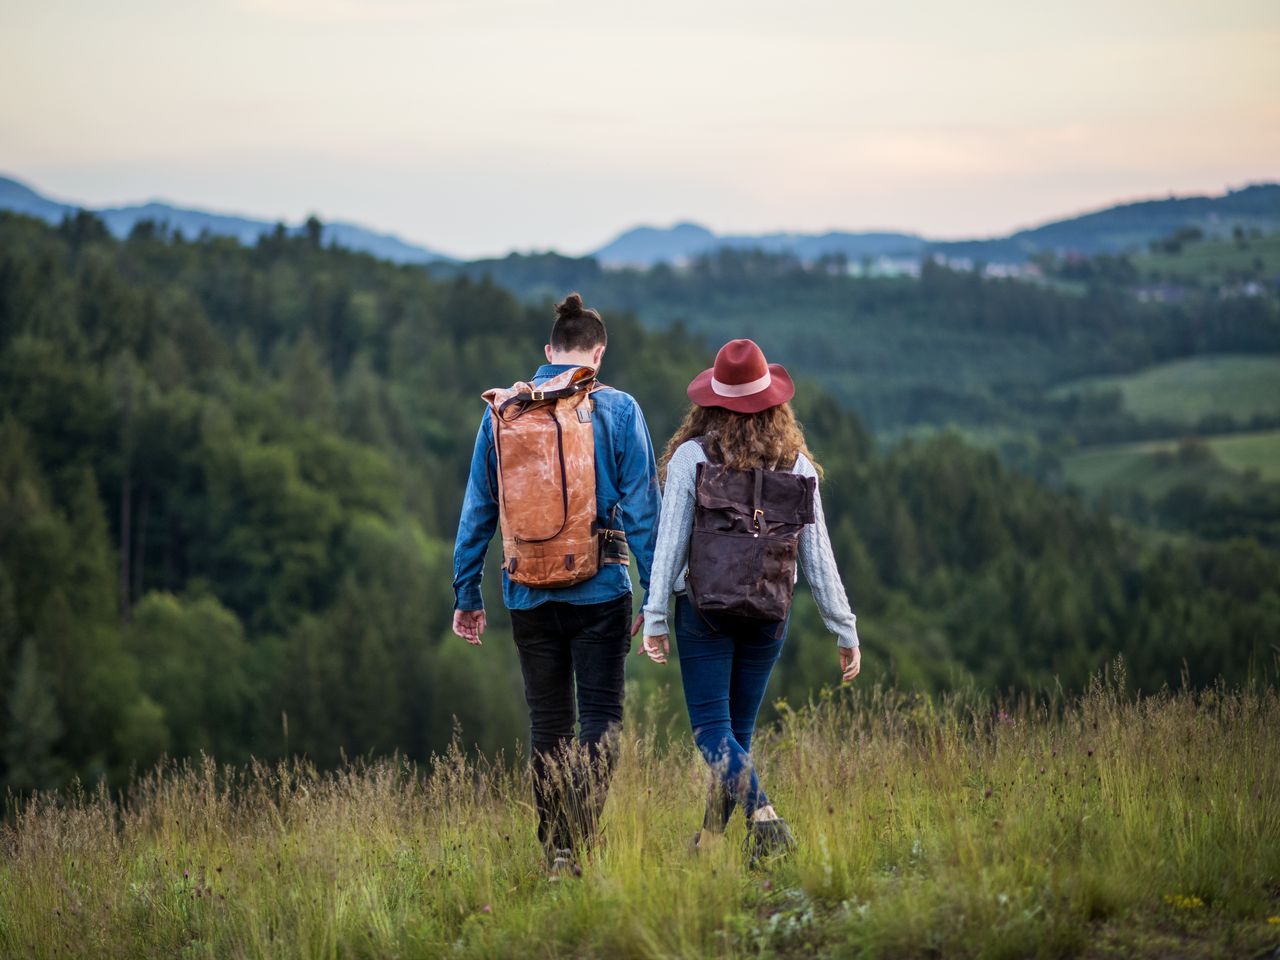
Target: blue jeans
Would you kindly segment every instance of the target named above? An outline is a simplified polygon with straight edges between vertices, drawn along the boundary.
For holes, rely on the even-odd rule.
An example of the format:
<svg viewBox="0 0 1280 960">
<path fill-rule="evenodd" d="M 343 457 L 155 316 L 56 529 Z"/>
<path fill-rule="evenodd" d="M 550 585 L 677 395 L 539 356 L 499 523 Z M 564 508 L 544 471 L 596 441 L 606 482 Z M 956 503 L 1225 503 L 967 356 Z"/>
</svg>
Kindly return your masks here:
<svg viewBox="0 0 1280 960">
<path fill-rule="evenodd" d="M 737 803 L 748 817 L 770 803 L 758 780 L 749 754 L 754 727 L 770 676 L 785 641 L 788 621 L 772 622 L 720 614 L 701 614 L 684 595 L 676 600 L 675 635 L 685 697 L 695 741 L 714 774 L 704 825 L 708 830 L 722 830 Z"/>
</svg>

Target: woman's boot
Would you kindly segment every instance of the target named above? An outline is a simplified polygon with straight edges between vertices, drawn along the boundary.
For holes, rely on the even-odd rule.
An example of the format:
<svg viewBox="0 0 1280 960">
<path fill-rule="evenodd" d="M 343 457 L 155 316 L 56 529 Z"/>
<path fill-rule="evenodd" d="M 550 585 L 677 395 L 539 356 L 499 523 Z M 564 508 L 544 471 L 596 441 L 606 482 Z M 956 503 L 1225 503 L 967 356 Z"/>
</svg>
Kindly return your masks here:
<svg viewBox="0 0 1280 960">
<path fill-rule="evenodd" d="M 789 854 L 797 846 L 794 837 L 787 823 L 781 817 L 764 820 L 748 820 L 744 845 L 749 867 L 755 869 Z"/>
</svg>

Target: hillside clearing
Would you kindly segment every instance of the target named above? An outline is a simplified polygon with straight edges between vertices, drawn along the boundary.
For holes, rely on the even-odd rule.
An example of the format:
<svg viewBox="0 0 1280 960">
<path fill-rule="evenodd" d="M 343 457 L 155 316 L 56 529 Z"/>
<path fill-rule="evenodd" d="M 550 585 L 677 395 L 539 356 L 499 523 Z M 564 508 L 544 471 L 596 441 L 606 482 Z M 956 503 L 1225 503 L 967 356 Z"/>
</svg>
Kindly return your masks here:
<svg viewBox="0 0 1280 960">
<path fill-rule="evenodd" d="M 1091 493 L 1122 490 L 1139 491 L 1149 497 L 1159 496 L 1180 485 L 1197 484 L 1212 492 L 1232 492 L 1240 490 L 1248 471 L 1257 471 L 1258 480 L 1280 481 L 1280 431 L 1261 431 L 1199 438 L 1188 449 L 1182 441 L 1164 440 L 1086 448 L 1064 459 L 1063 466 L 1066 481 Z"/>
<path fill-rule="evenodd" d="M 1249 237 L 1242 240 L 1218 239 L 1189 243 L 1176 253 L 1149 250 L 1135 255 L 1132 261 L 1142 275 L 1151 279 L 1196 280 L 1212 283 L 1228 282 L 1248 277 L 1273 278 L 1280 272 L 1280 233 L 1272 233 L 1259 237 Z"/>
<path fill-rule="evenodd" d="M 1132 375 L 1081 379 L 1057 386 L 1049 395 L 1060 398 L 1074 394 L 1120 391 L 1125 409 L 1138 417 L 1194 424 L 1204 417 L 1216 414 L 1246 420 L 1254 416 L 1280 416 L 1280 355 L 1225 355 L 1218 354 L 1191 358 L 1153 366 Z"/>
</svg>

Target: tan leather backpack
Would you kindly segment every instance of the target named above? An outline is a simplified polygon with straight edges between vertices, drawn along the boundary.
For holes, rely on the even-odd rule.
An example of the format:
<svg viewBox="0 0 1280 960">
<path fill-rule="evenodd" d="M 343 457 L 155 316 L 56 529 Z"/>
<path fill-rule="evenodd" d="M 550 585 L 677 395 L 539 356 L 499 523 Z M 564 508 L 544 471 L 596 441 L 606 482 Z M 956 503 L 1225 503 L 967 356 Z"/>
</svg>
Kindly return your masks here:
<svg viewBox="0 0 1280 960">
<path fill-rule="evenodd" d="M 520 381 L 508 389 L 491 389 L 482 395 L 489 406 L 497 459 L 498 494 L 505 570 L 512 581 L 531 587 L 565 587 L 588 580 L 599 571 L 601 544 L 597 515 L 592 392 L 600 387 L 592 368 L 578 367 L 560 374 L 538 386 Z"/>
</svg>

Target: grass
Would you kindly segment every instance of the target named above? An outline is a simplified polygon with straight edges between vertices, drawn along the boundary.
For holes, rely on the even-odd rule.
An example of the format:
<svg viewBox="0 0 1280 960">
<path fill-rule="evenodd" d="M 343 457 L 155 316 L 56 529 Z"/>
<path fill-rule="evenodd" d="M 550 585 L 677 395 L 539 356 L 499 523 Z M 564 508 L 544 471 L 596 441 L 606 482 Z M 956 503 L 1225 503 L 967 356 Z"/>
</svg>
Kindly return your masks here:
<svg viewBox="0 0 1280 960">
<path fill-rule="evenodd" d="M 1267 416 L 1280 415 L 1280 355 L 1207 355 L 1153 366 L 1132 375 L 1081 379 L 1061 385 L 1051 392 L 1051 396 L 1061 397 L 1073 394 L 1119 390 L 1128 411 L 1139 417 L 1194 424 L 1206 415 L 1221 414 L 1245 421 L 1256 415 Z"/>
<path fill-rule="evenodd" d="M 1280 430 L 1198 438 L 1189 448 L 1180 441 L 1162 440 L 1087 448 L 1063 459 L 1063 471 L 1067 482 L 1095 495 L 1121 491 L 1140 491 L 1149 498 L 1157 498 L 1177 486 L 1193 484 L 1215 493 L 1246 492 L 1250 487 L 1246 472 L 1256 471 L 1259 480 L 1280 482 Z"/>
<path fill-rule="evenodd" d="M 1256 470 L 1261 478 L 1269 480 L 1280 480 L 1280 431 L 1269 431 L 1211 438 L 1208 443 L 1215 456 L 1227 466 L 1240 471 Z"/>
<path fill-rule="evenodd" d="M 1268 278 L 1273 280 L 1280 272 L 1280 233 L 1274 233 L 1248 239 L 1243 243 L 1230 239 L 1207 240 L 1188 244 L 1178 253 L 1144 251 L 1133 258 L 1135 265 L 1144 278 L 1160 280 L 1203 281 L 1210 283 L 1232 282 L 1244 278 Z"/>
<path fill-rule="evenodd" d="M 1280 699 L 1271 688 L 1131 698 L 1100 682 L 1078 701 L 1005 707 L 968 696 L 939 701 L 881 691 L 841 691 L 785 718 L 757 747 L 764 782 L 802 841 L 794 859 L 761 874 L 745 870 L 738 852 L 739 824 L 719 849 L 692 858 L 685 843 L 700 814 L 705 772 L 686 744 L 658 749 L 643 716 L 629 720 L 605 823 L 606 841 L 580 879 L 551 884 L 540 873 L 523 773 L 454 752 L 422 770 L 386 759 L 319 774 L 302 763 L 224 771 L 210 762 L 170 767 L 141 779 L 121 802 L 102 791 L 32 799 L 18 806 L 0 835 L 0 955 L 31 957 L 613 957 L 888 956 L 892 957 L 1243 956 L 1280 946 L 1280 892 Z"/>
</svg>

